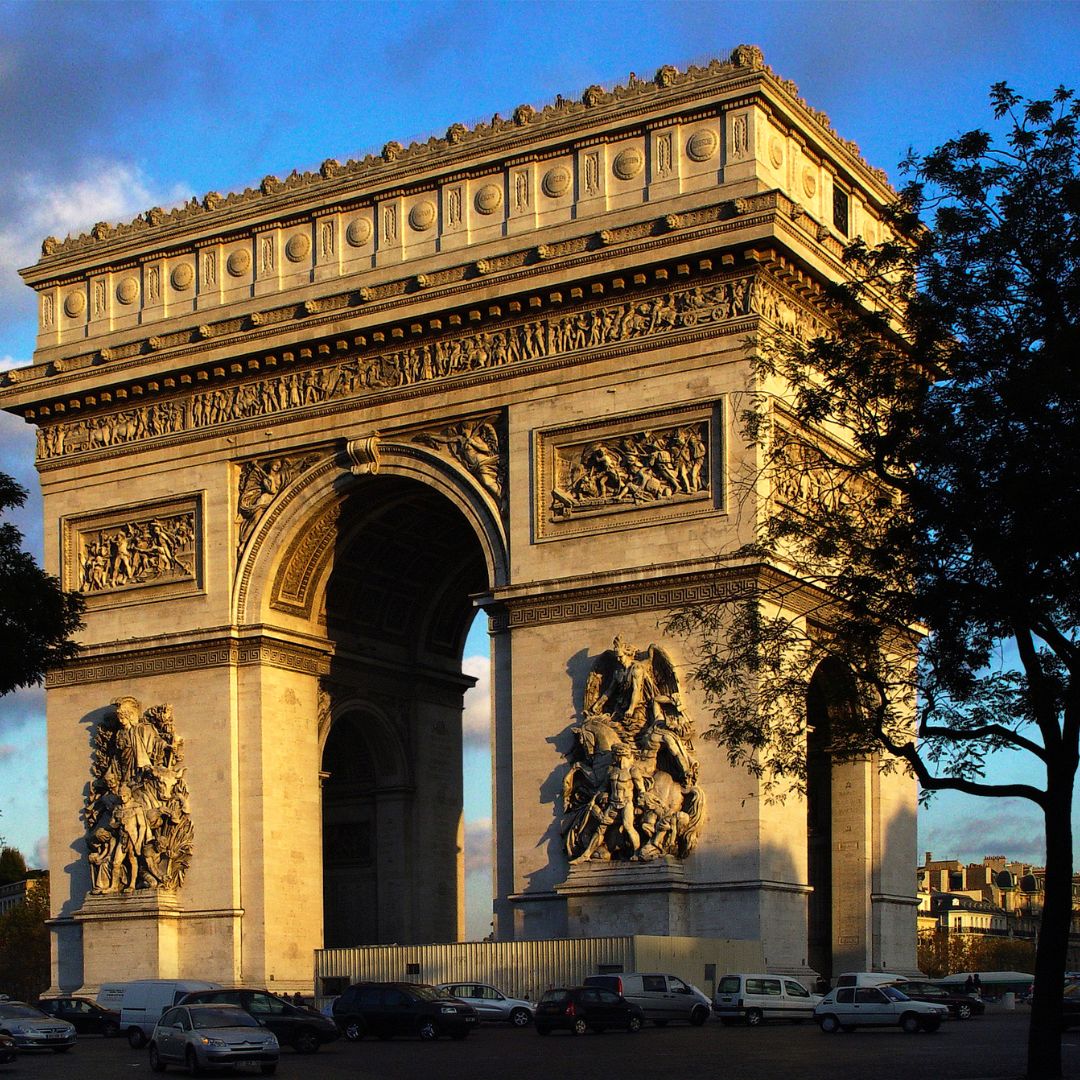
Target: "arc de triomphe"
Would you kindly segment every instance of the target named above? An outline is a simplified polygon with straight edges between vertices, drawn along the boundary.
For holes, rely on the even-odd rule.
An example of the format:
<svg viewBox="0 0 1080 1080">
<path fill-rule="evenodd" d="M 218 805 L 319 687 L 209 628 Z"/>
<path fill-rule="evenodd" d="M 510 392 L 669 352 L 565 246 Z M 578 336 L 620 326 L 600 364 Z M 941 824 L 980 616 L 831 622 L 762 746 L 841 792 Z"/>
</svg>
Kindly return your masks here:
<svg viewBox="0 0 1080 1080">
<path fill-rule="evenodd" d="M 94 987 L 120 977 L 179 975 L 300 985 L 310 979 L 312 950 L 324 945 L 457 940 L 462 928 L 461 648 L 477 606 L 487 615 L 491 638 L 495 931 L 500 939 L 644 933 L 760 939 L 772 969 L 914 967 L 914 783 L 861 762 L 818 769 L 808 802 L 767 803 L 756 782 L 700 736 L 708 716 L 680 645 L 657 626 L 681 602 L 731 597 L 758 567 L 716 564 L 750 533 L 728 483 L 749 461 L 736 416 L 753 335 L 765 329 L 805 335 L 821 326 L 815 300 L 852 236 L 880 239 L 887 183 L 746 46 L 729 60 L 534 108 L 373 156 L 200 201 L 43 246 L 42 260 L 22 274 L 38 295 L 40 329 L 33 365 L 4 376 L 0 405 L 37 425 L 49 568 L 87 599 L 83 654 L 47 680 L 54 988 Z M 828 693 L 813 717 L 815 731 L 828 728 Z"/>
</svg>

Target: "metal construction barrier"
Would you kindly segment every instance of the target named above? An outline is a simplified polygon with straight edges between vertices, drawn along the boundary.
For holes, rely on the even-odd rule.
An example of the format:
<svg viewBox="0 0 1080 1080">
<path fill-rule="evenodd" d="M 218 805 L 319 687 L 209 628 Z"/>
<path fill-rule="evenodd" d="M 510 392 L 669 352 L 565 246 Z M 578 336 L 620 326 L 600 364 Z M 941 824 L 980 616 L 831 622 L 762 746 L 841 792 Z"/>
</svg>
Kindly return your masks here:
<svg viewBox="0 0 1080 1080">
<path fill-rule="evenodd" d="M 711 997 L 718 977 L 729 971 L 765 971 L 762 946 L 759 940 L 710 939 L 686 937 L 636 935 L 575 939 L 447 943 L 415 946 L 366 946 L 317 950 L 315 954 L 315 990 L 320 1005 L 343 991 L 349 984 L 360 981 L 407 981 L 435 984 L 466 979 L 493 984 L 509 995 L 534 1000 L 551 986 L 576 985 L 589 974 L 645 971 L 672 973 L 695 985 Z"/>
</svg>

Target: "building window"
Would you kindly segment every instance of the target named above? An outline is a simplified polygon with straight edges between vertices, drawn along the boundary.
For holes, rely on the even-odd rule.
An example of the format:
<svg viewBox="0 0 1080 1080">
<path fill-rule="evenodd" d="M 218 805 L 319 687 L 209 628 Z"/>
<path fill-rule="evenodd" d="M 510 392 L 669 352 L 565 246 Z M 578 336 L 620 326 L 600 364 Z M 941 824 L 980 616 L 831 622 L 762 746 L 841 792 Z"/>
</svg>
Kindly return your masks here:
<svg viewBox="0 0 1080 1080">
<path fill-rule="evenodd" d="M 849 197 L 848 193 L 834 184 L 833 191 L 833 224 L 846 237 L 849 233 Z"/>
</svg>

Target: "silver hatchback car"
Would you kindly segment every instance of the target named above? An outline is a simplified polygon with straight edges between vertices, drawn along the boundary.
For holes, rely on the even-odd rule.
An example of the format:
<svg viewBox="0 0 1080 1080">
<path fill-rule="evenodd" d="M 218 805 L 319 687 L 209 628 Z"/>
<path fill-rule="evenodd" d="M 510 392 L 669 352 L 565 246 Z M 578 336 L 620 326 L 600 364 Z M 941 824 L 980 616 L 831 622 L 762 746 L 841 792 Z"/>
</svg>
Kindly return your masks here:
<svg viewBox="0 0 1080 1080">
<path fill-rule="evenodd" d="M 437 988 L 440 992 L 466 1002 L 476 1010 L 480 1020 L 485 1022 L 504 1021 L 520 1028 L 531 1026 L 535 1007 L 531 1001 L 508 997 L 491 985 L 472 982 L 443 983 Z"/>
<path fill-rule="evenodd" d="M 149 1045 L 150 1068 L 156 1072 L 164 1072 L 169 1064 L 186 1066 L 192 1075 L 204 1068 L 234 1065 L 247 1062 L 258 1063 L 263 1074 L 270 1075 L 276 1071 L 279 1057 L 279 1044 L 274 1034 L 262 1026 L 247 1012 L 235 1005 L 205 1005 L 178 1006 L 166 1011 L 155 1026 Z"/>
</svg>

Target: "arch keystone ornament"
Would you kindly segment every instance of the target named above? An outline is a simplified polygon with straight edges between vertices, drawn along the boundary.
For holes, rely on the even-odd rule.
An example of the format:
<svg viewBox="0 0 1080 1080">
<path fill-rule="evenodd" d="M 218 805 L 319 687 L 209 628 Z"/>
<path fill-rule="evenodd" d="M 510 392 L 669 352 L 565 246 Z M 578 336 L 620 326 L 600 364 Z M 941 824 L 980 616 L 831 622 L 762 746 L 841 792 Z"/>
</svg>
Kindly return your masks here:
<svg viewBox="0 0 1080 1080">
<path fill-rule="evenodd" d="M 525 108 L 406 147 L 385 131 L 383 153 L 277 179 L 47 244 L 23 279 L 39 294 L 40 327 L 33 365 L 0 374 L 0 407 L 36 425 L 49 569 L 87 599 L 81 654 L 46 680 L 52 891 L 53 992 L 94 991 L 115 977 L 192 977 L 308 989 L 316 948 L 464 939 L 463 850 L 464 645 L 475 617 L 485 621 L 490 649 L 493 854 L 492 923 L 498 941 L 636 934 L 748 939 L 778 970 L 915 970 L 915 788 L 903 772 L 831 760 L 826 732 L 845 707 L 843 673 L 826 672 L 792 717 L 809 738 L 812 783 L 785 801 L 705 737 L 711 703 L 691 678 L 690 644 L 657 631 L 681 604 L 728 604 L 783 568 L 730 557 L 753 531 L 733 486 L 761 464 L 737 422 L 755 350 L 772 334 L 807 339 L 830 331 L 827 286 L 845 277 L 841 245 L 806 189 L 805 174 L 843 175 L 853 220 L 880 222 L 893 191 L 749 46 L 723 60 Z M 803 619 L 818 601 L 793 582 L 789 617 Z M 812 433 L 792 430 L 792 446 L 813 445 Z"/>
</svg>

